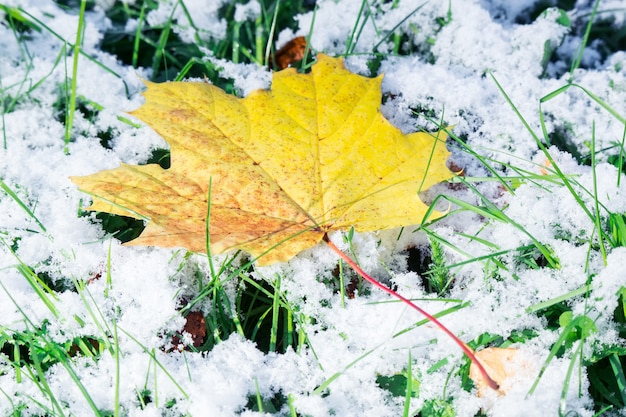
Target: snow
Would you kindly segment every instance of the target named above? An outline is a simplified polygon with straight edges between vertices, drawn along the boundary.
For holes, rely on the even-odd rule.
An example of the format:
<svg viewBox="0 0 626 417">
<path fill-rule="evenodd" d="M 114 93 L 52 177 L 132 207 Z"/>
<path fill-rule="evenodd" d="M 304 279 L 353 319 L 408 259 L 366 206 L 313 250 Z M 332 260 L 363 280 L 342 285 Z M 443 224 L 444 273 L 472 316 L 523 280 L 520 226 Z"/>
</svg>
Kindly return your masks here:
<svg viewBox="0 0 626 417">
<path fill-rule="evenodd" d="M 226 2 L 223 0 L 207 2 L 202 2 L 198 1 L 181 3 L 173 0 L 165 0 L 160 3 L 158 8 L 149 12 L 146 19 L 150 26 L 156 26 L 163 25 L 170 21 L 177 23 L 173 26 L 176 33 L 180 36 L 182 40 L 188 43 L 194 43 L 196 40 L 196 36 L 203 40 L 220 37 L 225 33 L 227 24 L 225 20 L 219 18 L 219 10 Z M 189 19 L 191 16 L 193 20 L 193 24 Z"/>
<path fill-rule="evenodd" d="M 64 153 L 64 126 L 58 119 L 58 100 L 73 58 L 63 53 L 64 43 L 45 32 L 32 32 L 21 50 L 10 28 L 0 24 L 0 85 L 4 104 L 18 97 L 15 107 L 1 117 L 0 178 L 36 216 L 45 230 L 8 194 L 0 192 L 0 334 L 36 328 L 46 322 L 50 339 L 62 342 L 81 335 L 109 337 L 116 328 L 120 358 L 107 351 L 97 360 L 78 356 L 71 366 L 100 410 L 114 410 L 116 372 L 119 376 L 120 406 L 128 416 L 182 415 L 241 416 L 269 415 L 245 409 L 249 396 L 289 395 L 299 415 L 396 416 L 401 414 L 405 398 L 394 398 L 376 385 L 376 376 L 402 372 L 411 353 L 414 374 L 420 382 L 419 398 L 412 398 L 411 409 L 417 410 L 428 400 L 449 396 L 458 416 L 472 416 L 485 406 L 490 416 L 555 415 L 562 402 L 561 392 L 573 355 L 551 360 L 534 394 L 528 395 L 537 373 L 518 377 L 507 395 L 482 398 L 462 389 L 456 373 L 465 359 L 456 345 L 431 323 L 397 334 L 422 319 L 416 312 L 376 290 L 362 291 L 353 299 L 343 300 L 320 277 L 330 277 L 338 259 L 325 244 L 305 251 L 288 263 L 257 269 L 256 278 L 270 282 L 280 273 L 285 300 L 297 306 L 311 349 L 265 354 L 252 343 L 233 333 L 207 353 L 165 352 L 163 335 L 181 330 L 184 322 L 178 311 L 185 300 L 197 295 L 198 279 L 207 279 L 209 267 L 201 255 L 187 257 L 177 249 L 123 246 L 104 232 L 91 215 L 78 215 L 90 201 L 68 179 L 120 165 L 144 163 L 154 149 L 166 147 L 165 142 L 148 128 L 135 129 L 119 118 L 140 105 L 143 69 L 132 69 L 98 48 L 104 32 L 111 24 L 104 13 L 114 2 L 100 0 L 88 14 L 83 48 L 90 59 L 79 57 L 78 94 L 103 107 L 94 121 L 77 116 L 68 155 Z M 603 59 L 593 45 L 584 50 L 583 66 L 572 74 L 567 73 L 582 39 L 557 21 L 560 14 L 552 9 L 529 23 L 527 13 L 538 1 L 471 0 L 425 3 L 416 11 L 415 1 L 381 2 L 370 17 L 357 20 L 362 0 L 318 1 L 317 11 L 295 17 L 300 29 L 279 33 L 280 44 L 312 30 L 312 48 L 332 55 L 345 53 L 350 35 L 358 26 L 359 36 L 346 63 L 351 70 L 369 75 L 366 53 L 406 16 L 412 14 L 400 27 L 419 48 L 415 55 L 387 57 L 381 64 L 384 92 L 390 94 L 382 113 L 405 132 L 432 127 L 440 120 L 484 158 L 490 158 L 500 175 L 518 175 L 508 164 L 538 176 L 555 173 L 553 167 L 496 85 L 496 79 L 535 134 L 542 138 L 540 112 L 544 113 L 547 132 L 565 129 L 575 150 L 585 155 L 594 134 L 596 151 L 622 142 L 626 109 L 626 53 L 617 52 Z M 605 262 L 597 248 L 589 250 L 589 238 L 597 242 L 594 219 L 584 212 L 568 187 L 539 179 L 507 191 L 494 180 L 474 185 L 513 221 L 506 223 L 464 212 L 452 215 L 430 226 L 433 233 L 452 246 L 442 246 L 455 279 L 448 302 L 430 301 L 416 272 L 407 271 L 405 248 L 429 243 L 424 234 L 405 229 L 355 235 L 351 245 L 362 267 L 379 279 L 395 284 L 400 292 L 433 314 L 466 303 L 461 310 L 442 316 L 441 321 L 466 342 L 488 332 L 506 337 L 516 330 L 533 329 L 539 336 L 517 346 L 537 370 L 542 367 L 558 334 L 545 328 L 546 321 L 527 309 L 583 287 L 593 277 L 590 297 L 567 300 L 575 315 L 592 316 L 597 330 L 587 342 L 583 353 L 590 356 L 592 344 L 621 344 L 612 316 L 623 281 L 624 248 L 610 249 Z M 626 181 L 606 159 L 617 150 L 598 152 L 596 172 L 553 145 L 547 151 L 593 215 L 594 191 L 605 212 L 626 213 Z M 176 32 L 187 42 L 224 36 L 226 24 L 217 14 L 224 1 L 164 1 L 146 17 L 151 26 L 173 19 Z M 9 415 L 24 400 L 33 416 L 46 413 L 31 404 L 53 407 L 31 376 L 18 377 L 15 370 L 0 353 L 0 415 Z M 467 260 L 532 244 L 534 239 L 553 250 L 561 269 L 533 269 L 517 265 L 511 250 L 498 258 L 510 271 L 501 270 L 499 280 L 489 276 L 493 263 Z M 46 0 L 5 1 L 4 5 L 22 7 L 70 43 L 74 42 L 78 14 Z M 90 405 L 61 363 L 45 371 L 50 388 L 67 415 L 91 415 Z M 19 271 L 20 264 L 58 280 L 90 281 L 82 294 L 70 291 L 49 297 L 57 313 L 46 306 Z M 208 56 L 243 95 L 269 85 L 272 74 L 251 64 L 235 64 Z M 566 410 L 581 416 L 594 415 L 584 367 L 582 374 L 571 379 L 565 400 Z M 452 160 L 459 163 L 468 177 L 485 177 L 488 173 L 476 158 L 453 146 Z M 571 77 L 620 117 L 614 116 L 580 88 L 573 87 L 540 105 L 539 100 L 563 85 Z M 617 25 L 624 24 L 623 1 L 605 1 L 599 8 Z M 237 6 L 237 22 L 258 17 L 259 1 Z M 475 204 L 481 203 L 473 191 L 442 186 L 436 189 Z M 571 19 L 590 13 L 591 2 L 578 0 Z M 97 131 L 113 131 L 111 150 L 101 147 Z M 145 388 L 152 392 L 153 400 L 141 408 L 137 394 Z M 555 50 L 560 61 L 543 63 L 545 48 Z M 343 251 L 350 249 L 338 233 L 330 236 Z M 321 396 L 313 391 L 339 372 Z M 430 119 L 411 112 L 422 107 L 435 113 Z M 379 45 L 379 52 L 392 51 L 388 38 Z M 207 313 L 211 307 L 209 299 L 195 307 Z M 452 20 L 440 24 L 450 7 Z M 192 26 L 181 4 L 195 20 Z M 117 73 L 105 71 L 99 61 Z"/>
<path fill-rule="evenodd" d="M 253 20 L 259 17 L 261 13 L 261 4 L 253 0 L 245 4 L 235 4 L 235 13 L 234 17 L 236 22 L 242 22 L 246 20 Z"/>
</svg>

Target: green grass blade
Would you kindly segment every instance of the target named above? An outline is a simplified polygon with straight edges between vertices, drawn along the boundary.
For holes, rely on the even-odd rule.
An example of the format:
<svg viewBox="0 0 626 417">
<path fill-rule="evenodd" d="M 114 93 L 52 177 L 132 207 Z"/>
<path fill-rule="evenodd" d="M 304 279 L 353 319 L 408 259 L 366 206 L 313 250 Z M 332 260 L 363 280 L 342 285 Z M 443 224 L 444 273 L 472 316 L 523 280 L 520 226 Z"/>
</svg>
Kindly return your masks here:
<svg viewBox="0 0 626 417">
<path fill-rule="evenodd" d="M 277 23 L 279 11 L 281 6 L 281 0 L 277 0 L 274 5 L 274 12 L 270 26 L 267 42 L 266 44 L 264 57 L 263 62 L 263 66 L 268 66 L 271 53 L 273 46 L 273 41 Z"/>
<path fill-rule="evenodd" d="M 574 368 L 577 363 L 577 358 L 582 359 L 581 355 L 582 355 L 583 340 L 580 340 L 577 347 L 575 352 L 570 360 L 566 375 L 562 388 L 560 397 L 558 413 L 560 417 L 564 417 L 568 415 L 566 411 L 567 401 L 567 396 L 569 389 L 570 381 L 571 381 Z"/>
<path fill-rule="evenodd" d="M 408 352 L 407 373 L 406 391 L 403 412 L 403 417 L 410 417 L 410 404 L 412 396 L 413 390 L 412 383 L 413 385 L 412 361 L 411 351 L 409 348 Z"/>
<path fill-rule="evenodd" d="M 585 49 L 587 45 L 594 19 L 597 12 L 598 7 L 600 3 L 600 0 L 596 0 L 588 23 L 580 46 L 576 58 L 572 62 L 570 69 L 570 73 L 568 81 L 571 83 L 573 76 L 575 70 L 579 68 L 583 55 Z"/>
<path fill-rule="evenodd" d="M 28 216 L 34 220 L 44 233 L 47 231 L 45 227 L 37 217 L 28 207 L 17 195 L 1 178 L 0 181 L 0 188 L 7 194 L 26 212 Z"/>
<path fill-rule="evenodd" d="M 589 320 L 587 316 L 576 316 L 568 323 L 563 327 L 559 336 L 552 347 L 549 354 L 544 363 L 538 375 L 530 389 L 527 395 L 532 395 L 551 361 L 556 357 L 559 350 L 566 342 L 572 331 L 574 329 L 582 324 L 584 320 Z M 565 382 L 569 381 L 569 376 Z M 582 345 L 582 338 L 581 343 Z"/>
<path fill-rule="evenodd" d="M 527 308 L 526 311 L 528 313 L 533 313 L 542 310 L 546 309 L 554 305 L 575 297 L 587 294 L 591 291 L 592 287 L 588 284 L 586 284 L 578 288 L 562 295 L 543 302 L 538 303 Z"/>
<path fill-rule="evenodd" d="M 270 338 L 269 351 L 274 352 L 276 351 L 277 340 L 278 336 L 278 322 L 280 310 L 280 297 L 281 279 L 280 274 L 276 274 L 276 279 L 274 285 L 274 291 L 272 299 L 272 321 L 270 333 Z"/>
<path fill-rule="evenodd" d="M 356 20 L 354 24 L 346 45 L 346 49 L 344 55 L 347 56 L 353 52 L 355 44 L 355 37 L 359 23 L 363 14 L 367 4 L 367 0 L 362 0 L 359 12 L 358 12 Z M 363 18 L 367 20 L 367 17 Z"/>
<path fill-rule="evenodd" d="M 87 0 L 81 0 L 79 13 L 78 24 L 75 42 L 73 46 L 72 79 L 71 77 L 71 90 L 69 98 L 69 103 L 67 107 L 67 111 L 65 127 L 65 138 L 64 150 L 65 154 L 69 154 L 69 144 L 71 140 L 71 135 L 76 107 L 77 82 L 78 78 L 78 63 L 80 55 L 82 40 L 84 35 L 85 21 L 85 12 Z"/>
<path fill-rule="evenodd" d="M 619 189 L 621 182 L 621 178 L 623 171 L 623 167 L 625 155 L 625 148 L 624 148 L 626 140 L 626 123 L 624 126 L 621 143 L 619 149 L 619 153 L 617 167 L 618 167 L 617 182 L 617 186 Z"/>
<path fill-rule="evenodd" d="M 41 365 L 40 359 L 38 354 L 32 354 L 33 366 L 37 375 L 35 380 L 34 374 L 32 379 L 37 381 L 38 387 L 43 394 L 48 397 L 53 407 L 60 416 L 66 416 L 61 406 L 57 400 L 48 383 L 44 372 Z M 36 343 L 33 339 L 32 344 Z"/>
<path fill-rule="evenodd" d="M 620 357 L 617 353 L 612 353 L 608 358 L 609 362 L 615 378 L 622 404 L 626 405 L 626 377 L 624 373 L 624 370 L 621 364 Z"/>
<path fill-rule="evenodd" d="M 121 328 L 116 326 L 116 329 L 119 329 L 121 331 L 139 346 L 154 362 L 154 366 L 160 368 L 162 372 L 163 372 L 179 391 L 187 400 L 190 398 L 188 394 L 172 375 L 156 357 L 156 354 L 153 349 L 149 349 L 138 341 L 131 333 Z"/>
<path fill-rule="evenodd" d="M 342 371 L 337 372 L 327 379 L 314 390 L 313 389 L 312 395 L 322 395 L 331 383 L 352 367 L 379 348 L 382 345 L 379 345 L 367 351 L 361 355 L 344 367 Z"/>
<path fill-rule="evenodd" d="M 378 47 L 386 40 L 395 33 L 396 30 L 405 22 L 427 4 L 426 2 L 418 6 L 412 11 L 408 14 L 399 22 L 382 37 L 379 41 L 372 49 L 372 51 L 377 52 Z"/>
<path fill-rule="evenodd" d="M 31 268 L 24 264 L 18 259 L 19 263 L 16 268 L 24 277 L 40 299 L 52 313 L 57 318 L 61 315 L 53 302 L 58 300 L 55 292 L 50 289 L 34 272 Z M 7 244 L 2 240 L 5 245 Z"/>
<path fill-rule="evenodd" d="M 592 172 L 593 190 L 593 197 L 595 208 L 594 223 L 599 236 L 599 241 L 600 249 L 603 260 L 604 266 L 607 266 L 607 254 L 605 246 L 605 239 L 602 238 L 603 234 L 603 231 L 601 223 L 601 217 L 598 197 L 597 176 L 596 162 L 595 151 L 595 123 L 592 123 L 591 157 Z"/>
</svg>

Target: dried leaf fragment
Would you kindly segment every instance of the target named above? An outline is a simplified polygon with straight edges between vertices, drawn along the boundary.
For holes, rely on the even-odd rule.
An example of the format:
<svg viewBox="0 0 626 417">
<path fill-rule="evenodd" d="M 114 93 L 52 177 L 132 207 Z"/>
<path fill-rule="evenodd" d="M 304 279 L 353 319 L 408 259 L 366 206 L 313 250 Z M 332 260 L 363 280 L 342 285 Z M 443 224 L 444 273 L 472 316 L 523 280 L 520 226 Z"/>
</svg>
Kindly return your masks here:
<svg viewBox="0 0 626 417">
<path fill-rule="evenodd" d="M 206 83 L 189 82 L 147 83 L 146 103 L 132 114 L 148 124 L 171 145 L 171 167 L 163 170 L 159 165 L 126 166 L 72 179 L 82 190 L 95 197 L 91 210 L 151 219 L 142 234 L 129 244 L 181 247 L 197 252 L 206 251 L 206 216 L 210 204 L 210 240 L 212 253 L 222 253 L 232 249 L 241 249 L 250 253 L 263 265 L 286 260 L 319 242 L 328 231 L 353 227 L 358 231 L 372 231 L 420 223 L 428 207 L 419 199 L 418 192 L 453 176 L 446 166 L 445 133 L 414 133 L 406 135 L 387 121 L 380 112 L 382 76 L 372 79 L 350 73 L 340 60 L 320 54 L 310 74 L 300 74 L 290 68 L 273 74 L 272 90 L 257 90 L 242 100 Z"/>
<path fill-rule="evenodd" d="M 504 348 L 490 347 L 474 353 L 476 357 L 483 366 L 491 378 L 497 382 L 500 387 L 498 391 L 498 395 L 505 395 L 511 388 L 513 383 L 517 380 L 526 375 L 530 375 L 534 370 L 534 365 L 523 355 L 519 349 L 513 348 Z M 488 392 L 492 391 L 482 376 L 477 366 L 473 362 L 470 367 L 469 376 L 474 382 L 477 388 L 479 397 L 485 396 Z"/>
<path fill-rule="evenodd" d="M 270 69 L 274 66 L 280 70 L 287 68 L 293 64 L 303 59 L 305 54 L 307 44 L 305 36 L 299 36 L 289 41 L 273 54 L 273 58 L 269 64 Z"/>
</svg>

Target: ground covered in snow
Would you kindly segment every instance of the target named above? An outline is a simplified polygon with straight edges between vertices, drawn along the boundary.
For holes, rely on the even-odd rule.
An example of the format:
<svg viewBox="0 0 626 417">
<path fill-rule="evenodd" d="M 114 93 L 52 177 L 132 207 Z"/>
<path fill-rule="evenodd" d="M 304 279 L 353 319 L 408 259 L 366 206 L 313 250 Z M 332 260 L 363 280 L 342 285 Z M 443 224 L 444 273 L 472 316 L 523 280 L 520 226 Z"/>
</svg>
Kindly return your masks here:
<svg viewBox="0 0 626 417">
<path fill-rule="evenodd" d="M 580 0 L 564 11 L 540 1 L 464 0 L 417 2 L 317 1 L 317 10 L 296 16 L 297 28 L 278 28 L 278 46 L 298 35 L 309 35 L 312 49 L 331 55 L 345 55 L 348 69 L 368 76 L 383 72 L 384 115 L 405 132 L 448 125 L 458 141 L 450 140 L 451 163 L 462 169 L 468 183 L 443 184 L 424 194 L 429 202 L 441 193 L 451 198 L 438 200 L 451 214 L 419 231 L 410 228 L 354 235 L 350 244 L 337 233 L 332 240 L 357 259 L 362 267 L 432 313 L 443 312 L 442 321 L 466 342 L 518 348 L 526 364 L 507 380 L 505 396 L 490 392 L 479 398 L 467 380 L 467 359 L 451 340 L 431 324 L 414 325 L 422 319 L 414 310 L 363 284 L 350 299 L 336 289 L 338 257 L 323 244 L 304 252 L 289 262 L 247 272 L 272 287 L 292 312 L 297 334 L 307 339 L 297 347 L 266 353 L 239 333 L 214 335 L 219 341 L 207 352 L 172 349 L 172 333 L 180 332 L 186 322 L 179 311 L 188 300 L 200 299 L 190 308 L 210 319 L 216 308 L 211 294 L 197 297 L 213 278 L 206 257 L 175 249 L 124 246 L 107 234 L 94 214 L 82 211 L 90 202 L 68 179 L 127 164 L 143 164 L 166 143 L 148 128 L 133 125 L 127 113 L 142 104 L 142 79 L 151 77 L 150 68 L 133 68 L 99 46 L 113 24 L 105 13 L 116 5 L 100 0 L 86 14 L 82 50 L 75 82 L 82 109 L 76 112 L 70 140 L 66 142 L 66 97 L 73 70 L 72 48 L 78 25 L 78 7 L 65 8 L 49 0 L 0 1 L 0 87 L 3 109 L 0 142 L 0 340 L 0 415 L 62 415 L 195 416 L 271 415 L 352 416 L 445 415 L 473 416 L 482 411 L 492 416 L 567 415 L 593 416 L 599 406 L 590 384 L 589 367 L 610 350 L 618 367 L 625 350 L 615 313 L 624 286 L 623 258 L 626 254 L 614 225 L 626 211 L 626 182 L 618 163 L 624 144 L 626 105 L 626 54 L 591 36 L 582 54 L 578 54 L 594 3 Z M 227 24 L 219 18 L 219 2 L 163 1 L 145 20 L 155 27 L 170 18 L 182 43 L 223 36 Z M 222 78 L 232 78 L 239 95 L 270 85 L 271 74 L 260 66 L 222 62 Z M 596 21 L 612 31 L 624 30 L 625 2 L 600 0 Z M 426 255 L 450 284 L 437 295 L 425 285 Z M 18 5 L 42 30 L 15 31 L 8 18 Z M 103 347 L 94 356 L 87 345 L 65 358 L 49 346 L 80 345 L 79 341 Z M 382 383 L 398 376 L 405 386 L 409 369 L 413 392 L 397 394 Z M 238 11 L 238 19 L 255 19 L 261 9 L 255 0 Z M 240 280 L 230 278 L 221 285 L 234 304 Z M 481 208 L 460 210 L 449 199 L 458 199 Z M 31 362 L 35 352 L 50 352 L 46 363 Z M 216 268 L 230 256 L 221 254 L 212 260 Z M 400 49 L 394 52 L 391 31 L 398 35 Z M 267 406 L 259 412 L 257 394 Z M 371 55 L 375 45 L 384 58 Z M 131 34 L 137 21 L 127 22 Z M 345 264 L 341 273 L 353 277 Z"/>
</svg>

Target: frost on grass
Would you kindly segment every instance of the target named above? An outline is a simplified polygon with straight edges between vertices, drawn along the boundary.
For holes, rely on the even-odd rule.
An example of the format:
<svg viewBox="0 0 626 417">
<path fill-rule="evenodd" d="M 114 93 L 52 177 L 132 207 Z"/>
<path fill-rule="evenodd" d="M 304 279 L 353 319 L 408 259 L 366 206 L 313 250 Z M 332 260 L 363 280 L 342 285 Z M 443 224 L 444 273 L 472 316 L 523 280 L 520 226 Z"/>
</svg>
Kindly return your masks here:
<svg viewBox="0 0 626 417">
<path fill-rule="evenodd" d="M 253 271 L 256 279 L 272 284 L 281 275 L 281 302 L 289 303 L 308 339 L 299 352 L 266 353 L 240 335 L 222 334 L 210 353 L 173 352 L 170 336 L 183 328 L 184 320 L 178 311 L 211 280 L 207 260 L 175 250 L 125 247 L 103 231 L 95 217 L 80 210 L 90 202 L 67 180 L 70 175 L 85 175 L 123 163 L 144 163 L 164 142 L 148 129 L 133 127 L 119 118 L 140 105 L 141 77 L 149 72 L 128 67 L 98 48 L 104 32 L 112 25 L 104 13 L 115 5 L 103 0 L 87 13 L 83 49 L 90 58 L 80 56 L 77 88 L 84 112 L 77 113 L 66 156 L 64 152 L 65 93 L 73 57 L 62 52 L 67 45 L 44 29 L 20 38 L 3 19 L 0 25 L 0 73 L 3 108 L 0 133 L 0 180 L 15 198 L 0 190 L 0 339 L 9 341 L 0 355 L 0 414 L 91 415 L 91 407 L 61 361 L 45 365 L 43 372 L 50 387 L 48 392 L 26 371 L 30 358 L 16 368 L 12 349 L 23 340 L 61 344 L 79 337 L 109 342 L 96 359 L 81 355 L 67 357 L 93 403 L 103 412 L 112 412 L 115 406 L 116 370 L 119 366 L 119 408 L 131 416 L 172 415 L 258 416 L 256 394 L 279 401 L 282 415 L 289 415 L 287 397 L 302 416 L 398 416 L 406 400 L 379 386 L 378 378 L 405 372 L 410 351 L 417 387 L 410 408 L 416 411 L 433 401 L 448 402 L 459 416 L 473 416 L 483 407 L 493 416 L 556 415 L 561 405 L 571 414 L 593 416 L 586 367 L 574 362 L 573 347 L 551 361 L 533 394 L 527 395 L 536 375 L 517 379 L 508 395 L 480 398 L 464 388 L 457 373 L 465 361 L 455 344 L 428 323 L 413 327 L 422 317 L 357 281 L 347 267 L 341 272 L 355 299 L 338 293 L 336 257 L 323 245 L 307 250 L 288 263 Z M 536 336 L 516 344 L 539 370 L 560 334 L 538 306 L 591 285 L 589 297 L 569 297 L 564 304 L 574 317 L 589 316 L 595 327 L 581 348 L 585 360 L 600 346 L 624 347 L 613 317 L 623 285 L 623 248 L 607 247 L 606 261 L 601 252 L 595 218 L 597 198 L 601 222 L 606 228 L 607 212 L 626 213 L 626 179 L 613 164 L 623 138 L 626 109 L 626 53 L 605 54 L 597 40 L 583 52 L 581 67 L 572 74 L 568 72 L 582 39 L 561 21 L 557 9 L 531 17 L 539 2 L 475 1 L 426 2 L 416 11 L 415 1 L 378 2 L 358 16 L 362 1 L 318 1 L 311 39 L 313 49 L 332 54 L 356 53 L 346 59 L 349 67 L 364 74 L 385 73 L 383 113 L 405 132 L 442 124 L 479 155 L 471 155 L 452 142 L 452 160 L 469 177 L 493 176 L 483 163 L 488 162 L 500 176 L 526 177 L 525 181 L 510 181 L 511 191 L 495 180 L 473 183 L 477 190 L 456 184 L 440 186 L 428 196 L 433 200 L 439 192 L 485 207 L 484 197 L 513 221 L 504 222 L 469 211 L 458 212 L 428 227 L 431 235 L 405 230 L 354 235 L 349 243 L 339 233 L 330 238 L 345 251 L 355 255 L 362 267 L 432 313 L 442 312 L 441 320 L 466 342 L 488 333 L 505 339 L 526 332 Z M 222 37 L 227 24 L 218 15 L 222 2 L 165 1 L 147 15 L 147 25 L 170 25 L 185 43 Z M 452 283 L 440 300 L 426 290 L 424 271 L 409 265 L 408 249 L 423 250 L 437 237 Z M 20 6 L 70 44 L 74 42 L 78 14 L 42 0 L 2 2 L 7 7 Z M 490 74 L 497 79 L 534 132 L 542 137 L 538 100 L 572 80 L 597 96 L 599 102 L 575 86 L 541 105 L 550 142 L 547 152 L 571 184 L 573 194 L 507 102 Z M 269 84 L 265 70 L 208 56 L 243 95 Z M 618 28 L 624 24 L 623 1 L 602 1 L 600 14 Z M 310 31 L 314 13 L 294 17 L 300 27 L 278 31 L 279 44 Z M 551 249 L 561 269 L 547 267 L 532 238 Z M 240 20 L 257 18 L 259 1 L 238 6 Z M 27 279 L 35 277 L 56 290 L 38 295 Z M 193 307 L 208 316 L 214 310 L 210 295 Z M 228 300 L 236 304 L 238 287 L 232 281 L 223 283 Z M 582 5 L 567 14 L 572 22 L 590 14 L 590 8 Z M 373 46 L 386 56 L 377 65 L 370 65 Z M 595 174 L 590 165 L 592 139 L 597 163 Z M 213 260 L 217 267 L 231 258 L 223 255 Z M 86 113 L 96 105 L 102 107 L 91 119 Z M 334 378 L 320 393 L 314 390 Z M 576 376 L 566 380 L 571 365 Z"/>
</svg>

